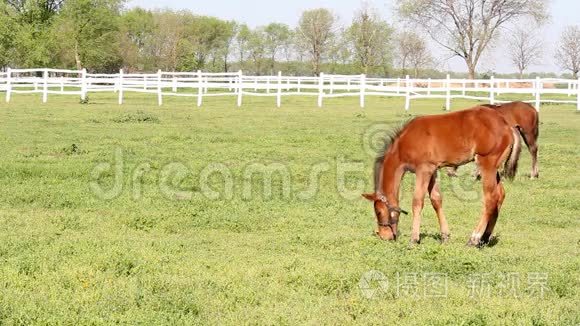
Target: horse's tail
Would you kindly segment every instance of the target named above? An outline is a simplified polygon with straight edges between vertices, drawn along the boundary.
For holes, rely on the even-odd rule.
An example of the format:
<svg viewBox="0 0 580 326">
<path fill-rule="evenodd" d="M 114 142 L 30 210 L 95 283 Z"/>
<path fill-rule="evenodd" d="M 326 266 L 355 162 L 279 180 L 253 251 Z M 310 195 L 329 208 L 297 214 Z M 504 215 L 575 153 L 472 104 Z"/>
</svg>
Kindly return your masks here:
<svg viewBox="0 0 580 326">
<path fill-rule="evenodd" d="M 505 161 L 504 168 L 504 174 L 508 180 L 513 180 L 516 174 L 518 166 L 518 163 L 521 151 L 522 146 L 521 145 L 521 141 L 519 131 L 517 127 L 511 128 L 513 137 L 513 141 L 508 159 Z"/>
</svg>

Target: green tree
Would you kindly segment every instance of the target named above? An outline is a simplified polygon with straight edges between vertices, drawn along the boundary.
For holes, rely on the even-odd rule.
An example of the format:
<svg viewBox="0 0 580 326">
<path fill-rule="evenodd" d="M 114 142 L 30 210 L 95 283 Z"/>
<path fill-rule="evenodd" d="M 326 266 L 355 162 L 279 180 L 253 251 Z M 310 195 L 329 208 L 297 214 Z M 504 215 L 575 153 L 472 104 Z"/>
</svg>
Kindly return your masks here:
<svg viewBox="0 0 580 326">
<path fill-rule="evenodd" d="M 252 60 L 253 66 L 253 72 L 259 75 L 263 74 L 263 67 L 265 59 L 267 52 L 265 40 L 265 33 L 264 29 L 260 27 L 261 28 L 257 28 L 250 33 L 248 40 L 248 52 L 249 56 Z"/>
<path fill-rule="evenodd" d="M 136 71 L 151 70 L 156 68 L 150 65 L 151 57 L 148 48 L 151 44 L 155 27 L 153 12 L 140 8 L 134 8 L 124 13 L 120 18 L 120 44 L 119 48 L 120 54 L 123 59 L 123 67 L 129 71 Z"/>
<path fill-rule="evenodd" d="M 221 55 L 223 59 L 223 71 L 227 73 L 230 69 L 229 64 L 229 59 L 232 54 L 234 42 L 238 28 L 238 24 L 234 21 L 229 21 L 224 23 L 224 34 L 223 41 L 218 51 Z"/>
<path fill-rule="evenodd" d="M 91 70 L 100 71 L 111 71 L 118 70 L 122 62 L 118 52 L 119 40 L 119 14 L 122 4 L 121 0 L 67 0 L 62 9 L 55 24 L 56 34 L 63 61 L 67 63 L 72 61 L 78 70 L 88 66 Z"/>
<path fill-rule="evenodd" d="M 20 67 L 54 66 L 56 60 L 55 49 L 56 44 L 55 37 L 52 30 L 52 24 L 61 7 L 62 1 L 52 0 L 9 0 L 5 1 L 4 13 L 12 18 L 8 26 L 10 35 L 12 39 L 10 52 L 11 52 L 10 58 L 11 64 Z"/>
<path fill-rule="evenodd" d="M 240 69 L 245 69 L 244 64 L 248 50 L 248 46 L 251 35 L 251 31 L 249 27 L 245 24 L 238 25 L 237 33 L 235 37 L 235 44 L 238 58 L 240 66 Z"/>
<path fill-rule="evenodd" d="M 337 18 L 327 9 L 321 8 L 319 9 L 308 10 L 302 13 L 297 30 L 300 38 L 299 46 L 303 47 L 310 56 L 314 74 L 319 75 L 321 71 L 321 66 L 323 59 L 328 53 L 331 47 L 332 41 L 336 27 Z"/>
<path fill-rule="evenodd" d="M 12 8 L 18 15 L 22 23 L 30 24 L 47 23 L 59 12 L 65 0 L 5 0 L 4 3 Z"/>
<path fill-rule="evenodd" d="M 191 42 L 185 40 L 185 36 L 186 26 L 192 15 L 185 11 L 177 12 L 167 10 L 153 11 L 154 23 L 155 27 L 152 35 L 151 42 L 148 47 L 148 52 L 155 66 L 159 69 L 175 71 L 179 64 L 183 65 L 184 57 L 193 52 Z M 194 58 L 185 58 L 192 60 L 188 67 L 192 69 L 194 62 Z"/>
<path fill-rule="evenodd" d="M 3 2 L 0 5 L 0 67 L 5 67 L 11 64 L 12 62 L 14 46 L 14 26 L 17 25 L 15 11 Z"/>
<path fill-rule="evenodd" d="M 271 67 L 271 74 L 274 74 L 275 70 L 276 56 L 282 51 L 284 47 L 288 42 L 291 36 L 291 32 L 289 26 L 285 24 L 277 23 L 272 23 L 264 27 L 265 45 L 266 50 L 269 56 Z"/>
<path fill-rule="evenodd" d="M 229 52 L 231 41 L 234 35 L 234 25 L 230 22 L 224 21 L 214 17 L 200 16 L 187 16 L 183 38 L 180 42 L 180 60 L 183 60 L 179 65 L 180 69 L 194 70 L 207 68 L 221 71 L 227 64 L 227 58 Z"/>
<path fill-rule="evenodd" d="M 389 57 L 388 52 L 392 28 L 379 15 L 376 10 L 365 5 L 356 13 L 351 25 L 347 30 L 346 36 L 351 44 L 357 62 L 363 73 L 367 74 L 386 63 L 385 59 Z"/>
</svg>

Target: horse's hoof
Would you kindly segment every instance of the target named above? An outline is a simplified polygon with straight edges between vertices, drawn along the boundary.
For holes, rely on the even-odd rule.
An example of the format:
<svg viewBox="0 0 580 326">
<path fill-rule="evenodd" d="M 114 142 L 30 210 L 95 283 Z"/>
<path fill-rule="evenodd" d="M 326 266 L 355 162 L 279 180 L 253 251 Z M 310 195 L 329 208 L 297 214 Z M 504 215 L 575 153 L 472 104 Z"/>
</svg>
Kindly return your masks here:
<svg viewBox="0 0 580 326">
<path fill-rule="evenodd" d="M 386 241 L 396 241 L 396 236 L 395 236 L 391 233 L 385 232 L 387 233 L 382 233 L 378 231 L 375 231 L 374 233 L 376 237 L 377 237 L 381 240 Z"/>
<path fill-rule="evenodd" d="M 483 235 L 481 239 L 480 240 L 480 244 L 479 242 L 480 246 L 481 246 L 489 244 L 489 243 L 491 239 L 491 235 Z"/>
<path fill-rule="evenodd" d="M 420 239 L 411 239 L 409 243 L 411 246 L 420 244 Z"/>
<path fill-rule="evenodd" d="M 466 245 L 470 247 L 479 247 L 480 245 L 480 239 L 476 238 L 471 238 L 467 243 Z"/>
<path fill-rule="evenodd" d="M 441 244 L 445 244 L 449 242 L 450 236 L 449 234 L 441 234 Z"/>
</svg>

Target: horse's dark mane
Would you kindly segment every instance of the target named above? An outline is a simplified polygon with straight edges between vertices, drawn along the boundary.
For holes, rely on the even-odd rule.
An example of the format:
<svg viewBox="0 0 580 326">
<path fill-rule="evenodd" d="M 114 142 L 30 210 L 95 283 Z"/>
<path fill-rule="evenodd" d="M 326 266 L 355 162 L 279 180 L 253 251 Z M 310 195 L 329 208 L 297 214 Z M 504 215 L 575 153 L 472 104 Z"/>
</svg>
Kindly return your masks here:
<svg viewBox="0 0 580 326">
<path fill-rule="evenodd" d="M 406 126 L 416 118 L 416 117 L 402 122 L 402 123 L 395 127 L 386 134 L 385 140 L 381 151 L 377 155 L 374 166 L 375 191 L 379 191 L 380 176 L 385 156 L 388 151 L 390 147 L 395 141 L 402 133 Z"/>
</svg>

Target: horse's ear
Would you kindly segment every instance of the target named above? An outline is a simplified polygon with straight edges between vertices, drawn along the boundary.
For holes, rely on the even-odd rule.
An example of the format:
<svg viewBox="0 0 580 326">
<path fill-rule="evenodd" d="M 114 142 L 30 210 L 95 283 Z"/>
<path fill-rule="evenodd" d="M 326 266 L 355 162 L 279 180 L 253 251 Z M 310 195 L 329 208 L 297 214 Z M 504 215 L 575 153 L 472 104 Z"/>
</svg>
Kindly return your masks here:
<svg viewBox="0 0 580 326">
<path fill-rule="evenodd" d="M 362 194 L 363 197 L 370 201 L 374 201 L 373 202 L 377 200 L 376 193 L 365 193 L 367 194 Z"/>
</svg>

